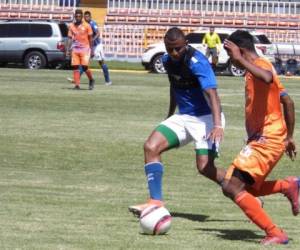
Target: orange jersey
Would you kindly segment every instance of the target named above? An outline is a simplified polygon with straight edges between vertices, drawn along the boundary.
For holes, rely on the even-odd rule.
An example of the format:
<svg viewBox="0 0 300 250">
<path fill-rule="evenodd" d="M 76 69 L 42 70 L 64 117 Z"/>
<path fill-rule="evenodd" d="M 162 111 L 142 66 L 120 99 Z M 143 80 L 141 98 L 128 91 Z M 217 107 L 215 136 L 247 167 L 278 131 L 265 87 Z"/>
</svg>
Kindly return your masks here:
<svg viewBox="0 0 300 250">
<path fill-rule="evenodd" d="M 246 128 L 249 138 L 259 136 L 264 136 L 268 137 L 281 140 L 286 133 L 286 129 L 282 113 L 280 99 L 280 92 L 285 89 L 280 82 L 278 77 L 273 66 L 270 62 L 263 58 L 257 58 L 254 62 L 255 65 L 259 67 L 269 71 L 273 73 L 273 83 L 266 83 L 262 80 L 257 78 L 249 72 L 247 72 L 245 78 L 246 82 L 245 91 L 246 100 L 245 107 Z"/>
<path fill-rule="evenodd" d="M 91 27 L 88 23 L 84 22 L 82 22 L 79 26 L 75 25 L 75 23 L 70 24 L 68 34 L 68 38 L 69 36 L 72 40 L 72 49 L 76 51 L 89 51 L 90 47 L 89 35 L 90 36 L 92 36 L 93 32 Z"/>
</svg>

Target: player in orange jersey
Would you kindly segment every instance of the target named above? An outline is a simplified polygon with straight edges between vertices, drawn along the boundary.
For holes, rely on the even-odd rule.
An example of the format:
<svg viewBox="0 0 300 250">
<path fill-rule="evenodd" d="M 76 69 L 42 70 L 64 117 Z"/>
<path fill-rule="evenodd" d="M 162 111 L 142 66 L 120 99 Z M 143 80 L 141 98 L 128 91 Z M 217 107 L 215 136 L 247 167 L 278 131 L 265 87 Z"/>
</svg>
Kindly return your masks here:
<svg viewBox="0 0 300 250">
<path fill-rule="evenodd" d="M 89 80 L 89 89 L 92 90 L 94 86 L 94 80 L 91 72 L 88 67 L 90 56 L 92 56 L 92 49 L 91 51 L 93 40 L 92 38 L 93 32 L 90 25 L 83 21 L 83 14 L 82 10 L 78 9 L 75 12 L 75 21 L 70 24 L 68 34 L 67 55 L 72 49 L 71 62 L 73 67 L 74 81 L 75 85 L 74 89 L 80 89 L 80 75 L 79 66 L 81 65 L 82 69 L 86 74 Z"/>
<path fill-rule="evenodd" d="M 248 136 L 247 144 L 235 159 L 227 171 L 222 184 L 223 193 L 234 201 L 239 206 L 252 222 L 266 232 L 266 236 L 260 243 L 264 245 L 277 244 L 288 244 L 288 238 L 286 234 L 274 224 L 255 197 L 278 193 L 284 194 L 290 201 L 294 215 L 299 214 L 299 178 L 295 177 L 287 177 L 286 179 L 269 181 L 265 180 L 285 151 L 289 157 L 293 160 L 296 155 L 296 147 L 293 138 L 293 132 L 295 119 L 293 103 L 289 96 L 285 94 L 274 69 L 271 63 L 265 59 L 258 56 L 255 50 L 253 37 L 246 31 L 238 30 L 230 35 L 224 44 L 226 50 L 232 61 L 236 66 L 247 70 L 245 78 L 246 83 L 245 88 L 246 96 L 245 110 L 246 128 Z M 284 111 L 284 115 L 282 114 L 281 103 L 283 104 Z"/>
</svg>

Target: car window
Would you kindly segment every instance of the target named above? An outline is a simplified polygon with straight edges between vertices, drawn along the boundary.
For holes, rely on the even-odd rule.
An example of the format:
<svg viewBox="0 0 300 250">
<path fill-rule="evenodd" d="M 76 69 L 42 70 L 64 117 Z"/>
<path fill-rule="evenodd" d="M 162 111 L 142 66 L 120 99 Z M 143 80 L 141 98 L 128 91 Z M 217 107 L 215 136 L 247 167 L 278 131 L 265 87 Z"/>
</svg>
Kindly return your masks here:
<svg viewBox="0 0 300 250">
<path fill-rule="evenodd" d="M 186 38 L 187 39 L 189 44 L 197 44 L 202 43 L 202 40 L 204 36 L 204 34 L 200 33 L 191 33 L 187 35 Z"/>
<path fill-rule="evenodd" d="M 59 26 L 62 36 L 63 37 L 68 37 L 68 26 L 64 23 L 60 23 Z"/>
<path fill-rule="evenodd" d="M 30 33 L 29 32 L 30 28 L 30 24 L 8 24 L 9 27 L 7 31 L 7 37 L 13 38 L 14 37 L 30 37 Z"/>
<path fill-rule="evenodd" d="M 255 35 L 254 37 L 255 43 L 267 44 L 271 44 L 270 40 L 264 35 Z"/>
<path fill-rule="evenodd" d="M 50 25 L 46 24 L 31 24 L 30 27 L 30 37 L 51 37 L 52 35 L 52 29 Z"/>
<path fill-rule="evenodd" d="M 0 37 L 7 37 L 7 33 L 8 25 L 6 24 L 0 24 Z"/>
</svg>

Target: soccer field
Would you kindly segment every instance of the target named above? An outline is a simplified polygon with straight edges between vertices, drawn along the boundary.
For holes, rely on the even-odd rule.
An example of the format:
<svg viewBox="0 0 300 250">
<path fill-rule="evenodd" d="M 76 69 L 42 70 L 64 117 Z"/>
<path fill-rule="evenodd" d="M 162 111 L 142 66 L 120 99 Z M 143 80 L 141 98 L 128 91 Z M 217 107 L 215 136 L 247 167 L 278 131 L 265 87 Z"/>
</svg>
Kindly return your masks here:
<svg viewBox="0 0 300 250">
<path fill-rule="evenodd" d="M 139 224 L 137 219 L 128 213 L 127 207 L 132 204 L 144 202 L 148 194 L 143 167 L 143 143 L 155 126 L 165 118 L 168 110 L 169 92 L 167 76 L 142 73 L 111 72 L 113 86 L 103 86 L 104 78 L 97 73 L 95 91 L 88 91 L 87 78 L 83 77 L 82 91 L 74 91 L 71 84 L 66 81 L 66 77 L 71 76 L 71 71 L 8 69 L 1 68 L 0 76 L 0 249 L 26 249 L 31 250 L 52 249 L 174 249 L 178 250 L 197 249 L 275 249 L 271 247 L 261 247 L 258 242 L 265 235 L 255 225 L 251 224 L 233 202 L 223 196 L 220 188 L 196 172 L 193 145 L 165 153 L 162 158 L 165 165 L 164 185 L 163 187 L 166 206 L 173 215 L 172 227 L 168 234 L 163 236 L 148 236 L 140 234 Z M 217 161 L 217 165 L 224 168 L 228 166 L 243 145 L 245 136 L 243 112 L 244 97 L 243 78 L 218 77 L 219 92 L 226 119 L 225 138 L 221 147 L 221 154 Z M 266 209 L 276 223 L 288 233 L 291 242 L 286 246 L 276 246 L 277 249 L 300 249 L 300 217 L 294 217 L 286 198 L 281 195 L 274 195 L 264 199 Z M 291 175 L 300 175 L 300 157 L 293 162 L 284 156 L 269 178 L 279 178 Z M 300 79 L 281 79 L 295 102 L 296 110 L 300 105 Z M 300 148 L 299 121 L 299 111 L 296 112 L 295 138 Z"/>
</svg>

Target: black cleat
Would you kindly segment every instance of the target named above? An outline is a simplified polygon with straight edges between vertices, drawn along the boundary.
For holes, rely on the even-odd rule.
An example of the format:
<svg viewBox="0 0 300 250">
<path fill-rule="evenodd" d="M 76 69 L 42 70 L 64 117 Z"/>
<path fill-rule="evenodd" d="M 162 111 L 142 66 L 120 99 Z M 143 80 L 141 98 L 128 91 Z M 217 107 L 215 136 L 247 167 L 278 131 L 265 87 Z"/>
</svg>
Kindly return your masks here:
<svg viewBox="0 0 300 250">
<path fill-rule="evenodd" d="M 93 90 L 94 88 L 94 86 L 95 80 L 93 79 L 89 81 L 89 90 Z"/>
</svg>

